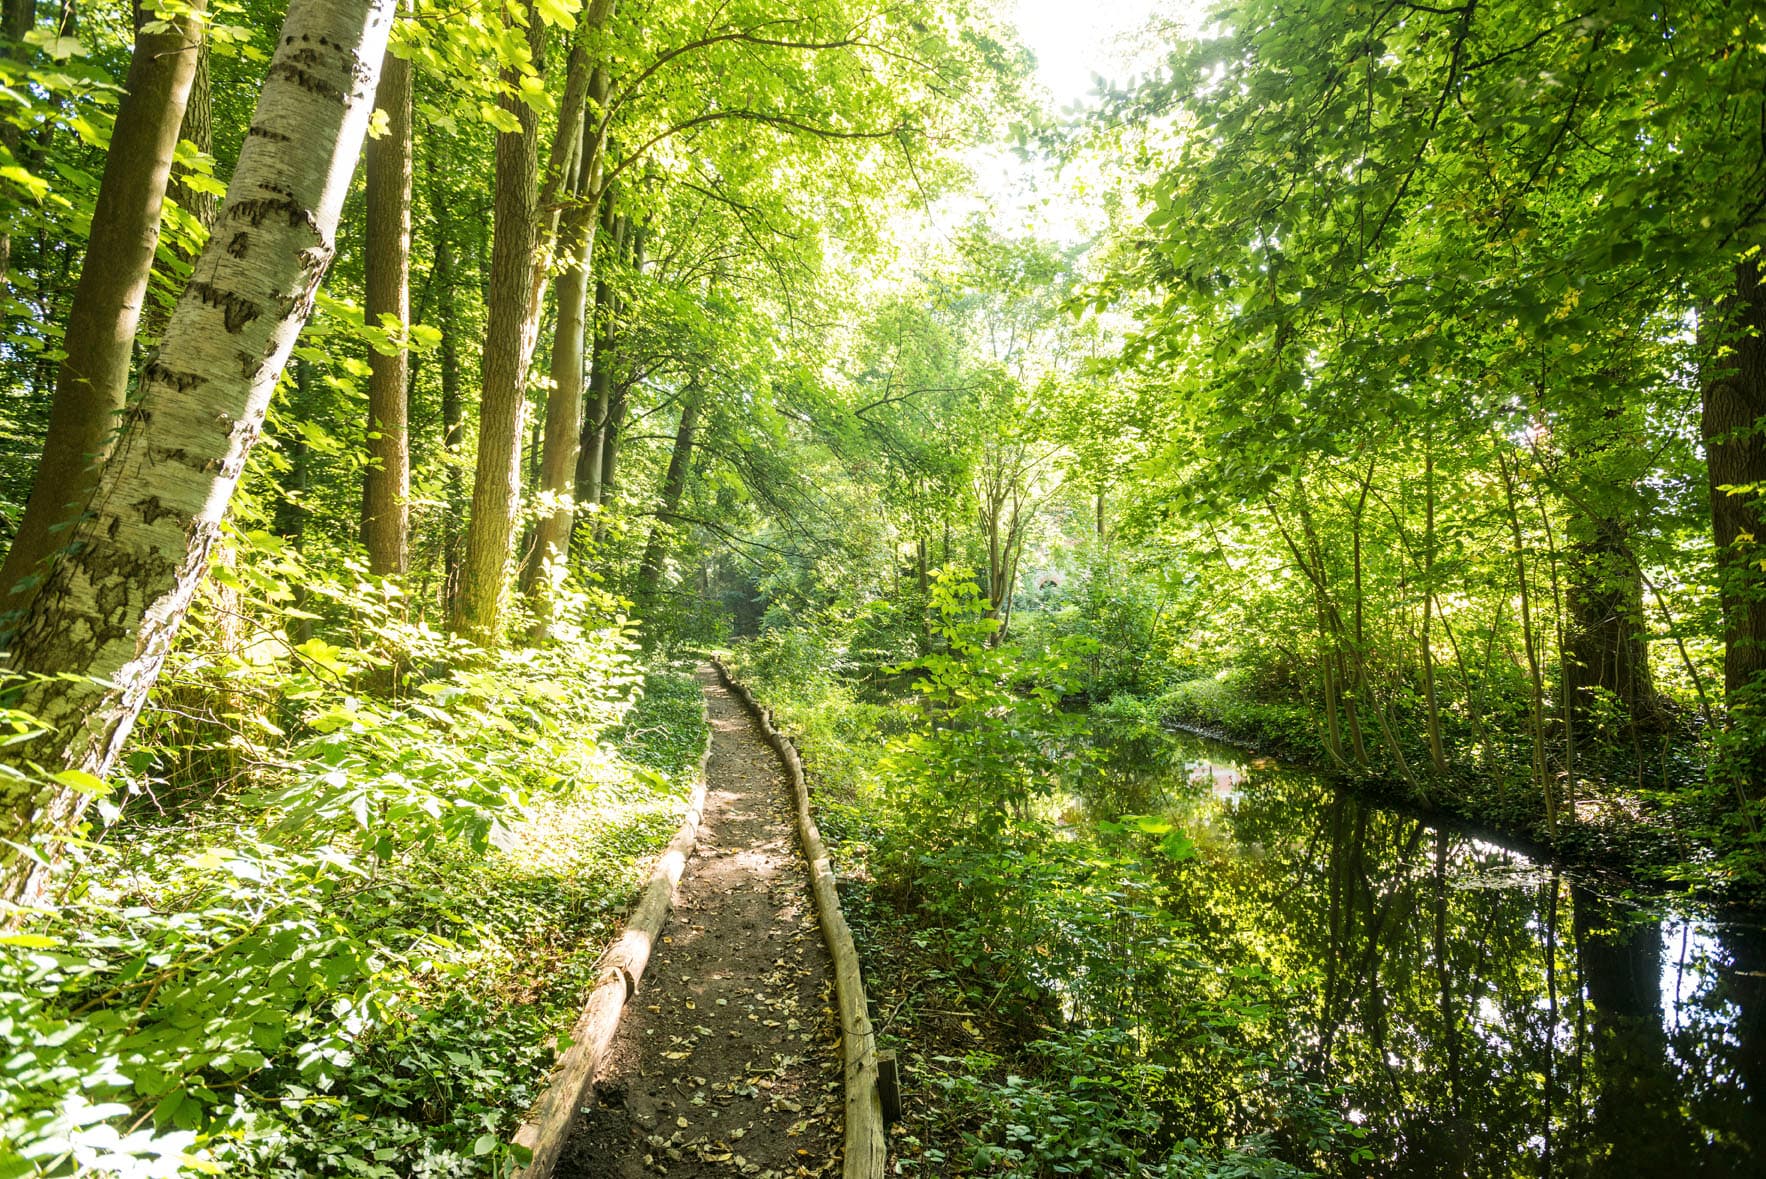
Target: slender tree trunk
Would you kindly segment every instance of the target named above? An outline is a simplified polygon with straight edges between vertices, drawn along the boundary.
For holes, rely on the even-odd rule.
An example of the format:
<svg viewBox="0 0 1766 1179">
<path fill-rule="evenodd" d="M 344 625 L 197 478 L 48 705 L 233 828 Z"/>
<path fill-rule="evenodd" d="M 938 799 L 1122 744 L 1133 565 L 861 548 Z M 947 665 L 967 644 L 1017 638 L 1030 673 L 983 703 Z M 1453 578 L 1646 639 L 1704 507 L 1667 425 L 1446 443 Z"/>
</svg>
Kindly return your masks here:
<svg viewBox="0 0 1766 1179">
<path fill-rule="evenodd" d="M 1648 638 L 1643 619 L 1642 577 L 1623 524 L 1619 519 L 1593 519 L 1572 512 L 1568 527 L 1566 603 L 1569 684 L 1566 692 L 1574 719 L 1586 718 L 1596 688 L 1611 692 L 1628 718 L 1649 728 L 1656 713 L 1655 687 L 1648 654 Z"/>
<path fill-rule="evenodd" d="M 562 236 L 578 240 L 569 268 L 558 280 L 556 321 L 551 360 L 552 387 L 547 398 L 544 426 L 539 451 L 538 492 L 552 501 L 537 524 L 533 547 L 523 573 L 523 585 L 536 611 L 540 632 L 545 630 L 548 604 L 562 574 L 574 515 L 571 502 L 581 437 L 585 326 L 590 252 L 593 248 L 594 218 L 573 215 Z"/>
<path fill-rule="evenodd" d="M 0 606 L 13 611 L 25 608 L 49 558 L 62 549 L 97 480 L 97 469 L 108 451 L 127 390 L 133 343 L 150 277 L 172 163 L 195 67 L 205 0 L 194 0 L 188 16 L 180 17 L 161 32 L 139 33 L 96 202 L 85 261 L 70 309 L 42 457 L 19 528 L 0 571 Z"/>
<path fill-rule="evenodd" d="M 200 152 L 211 153 L 213 144 L 213 120 L 209 38 L 204 31 L 178 138 L 191 142 Z M 167 190 L 173 201 L 201 225 L 206 235 L 213 227 L 219 206 L 214 194 L 194 188 L 190 182 L 192 172 L 174 164 Z M 151 291 L 143 312 L 143 324 L 136 337 L 137 358 L 144 346 L 157 343 L 171 314 L 171 302 L 151 298 Z M 174 252 L 186 264 L 193 264 L 196 253 L 175 245 Z M 172 287 L 180 291 L 184 281 L 174 273 Z"/>
<path fill-rule="evenodd" d="M 570 548 L 574 530 L 576 504 L 572 502 L 583 463 L 581 448 L 585 434 L 600 438 L 599 422 L 584 422 L 583 407 L 584 346 L 587 329 L 588 285 L 602 203 L 602 135 L 586 125 L 574 201 L 561 238 L 571 252 L 572 264 L 559 281 L 556 335 L 552 359 L 553 389 L 549 397 L 541 455 L 540 492 L 552 498 L 553 508 L 538 524 L 533 552 L 525 576 L 536 619 L 536 639 L 549 625 L 550 604 Z M 606 106 L 608 71 L 597 67 L 591 76 L 589 100 L 598 114 Z M 605 387 L 600 395 L 598 413 L 605 413 Z M 599 453 L 592 461 L 594 473 L 599 474 Z"/>
<path fill-rule="evenodd" d="M 585 24 L 579 28 L 569 56 L 559 116 L 543 177 L 539 168 L 536 115 L 514 92 L 499 99 L 518 121 L 520 132 L 497 135 L 493 219 L 495 223 L 482 380 L 478 455 L 460 585 L 453 612 L 454 627 L 487 646 L 498 639 L 500 602 L 520 500 L 520 445 L 525 419 L 525 379 L 539 333 L 539 322 L 565 187 L 580 148 L 592 72 L 591 53 L 596 34 L 611 16 L 614 0 L 591 0 Z M 526 4 L 529 43 L 535 63 L 543 62 L 544 27 L 532 2 Z M 601 148 L 606 120 L 594 147 Z"/>
<path fill-rule="evenodd" d="M 181 126 L 180 139 L 189 141 L 202 153 L 211 153 L 213 146 L 213 116 L 210 59 L 210 42 L 205 30 L 199 51 Z M 212 230 L 220 204 L 213 192 L 199 191 L 189 185 L 186 170 L 174 167 L 171 183 L 172 196 L 178 205 L 196 219 L 205 229 Z"/>
<path fill-rule="evenodd" d="M 583 421 L 575 486 L 579 506 L 598 510 L 601 503 L 606 430 L 611 404 L 615 288 L 606 270 L 606 263 L 620 261 L 623 242 L 615 209 L 617 190 L 611 187 L 603 196 L 599 223 L 603 241 L 604 269 L 595 286 L 593 321 L 594 334 L 591 357 L 590 402 Z"/>
<path fill-rule="evenodd" d="M 603 535 L 607 524 L 607 511 L 616 488 L 616 477 L 623 425 L 628 410 L 627 387 L 618 380 L 619 338 L 617 319 L 622 303 L 616 292 L 611 308 L 616 321 L 607 357 L 607 368 L 610 385 L 606 419 L 601 431 L 601 474 L 593 536 L 597 543 Z M 625 218 L 620 218 L 620 237 L 625 244 L 626 256 L 634 276 L 641 275 L 644 267 L 646 230 L 642 225 L 630 225 Z"/>
<path fill-rule="evenodd" d="M 413 169 L 411 62 L 388 54 L 374 104 L 387 115 L 386 133 L 366 145 L 366 204 L 365 313 L 369 326 L 391 325 L 402 337 L 408 335 L 410 320 L 409 290 Z M 389 355 L 374 347 L 369 353 L 367 464 L 363 482 L 362 533 L 371 572 L 382 575 L 406 573 L 408 565 L 410 475 L 408 417 L 409 351 L 401 345 Z"/>
<path fill-rule="evenodd" d="M 441 604 L 450 610 L 457 590 L 465 497 L 464 476 L 460 453 L 465 433 L 464 410 L 460 389 L 459 333 L 464 330 L 458 320 L 456 287 L 459 280 L 454 252 L 453 221 L 450 202 L 431 172 L 430 207 L 435 220 L 435 278 L 438 294 L 438 324 L 441 336 L 438 359 L 441 401 L 442 449 L 445 472 L 445 503 L 443 507 L 442 580 L 443 584 Z"/>
<path fill-rule="evenodd" d="M 635 597 L 651 608 L 658 599 L 663 565 L 675 517 L 684 496 L 704 393 L 695 386 L 687 390 L 662 489 L 661 498 L 640 563 Z"/>
<path fill-rule="evenodd" d="M 1429 747 L 1432 767 L 1437 774 L 1445 774 L 1449 768 L 1444 749 L 1432 644 L 1432 622 L 1434 610 L 1434 592 L 1433 569 L 1437 543 L 1435 521 L 1436 497 L 1433 452 L 1427 439 L 1425 445 L 1425 530 L 1423 552 L 1423 614 L 1420 641 Z"/>
<path fill-rule="evenodd" d="M 629 407 L 625 389 L 616 383 L 611 393 L 606 424 L 603 430 L 601 486 L 599 501 L 603 511 L 596 516 L 595 537 L 600 538 L 606 526 L 605 508 L 610 503 L 616 489 L 618 466 L 624 421 Z"/>
<path fill-rule="evenodd" d="M 1577 805 L 1576 746 L 1577 735 L 1575 709 L 1569 690 L 1574 678 L 1569 647 L 1566 641 L 1565 609 L 1558 548 L 1545 498 L 1542 492 L 1535 497 L 1546 542 L 1558 655 L 1560 682 L 1560 717 L 1563 727 L 1563 772 L 1567 792 L 1565 802 L 1573 814 Z"/>
<path fill-rule="evenodd" d="M 310 484 L 310 448 L 304 435 L 297 430 L 291 432 L 285 444 L 288 461 L 287 477 L 283 484 L 283 494 L 278 497 L 273 510 L 272 525 L 276 535 L 293 542 L 298 546 L 303 539 L 308 511 L 306 498 Z M 294 420 L 303 420 L 311 410 L 311 391 L 310 366 L 307 361 L 297 358 L 294 362 L 295 379 L 287 409 Z"/>
<path fill-rule="evenodd" d="M 75 543 L 34 598 L 9 647 L 11 669 L 35 677 L 21 684 L 10 703 L 40 718 L 48 734 L 8 750 L 5 759 L 19 774 L 5 789 L 0 847 L 0 898 L 39 898 L 47 879 L 32 845 L 52 839 L 80 813 L 91 792 L 79 786 L 106 775 L 138 715 L 195 592 L 282 370 L 333 255 L 336 225 L 362 145 L 392 17 L 392 0 L 292 0 L 215 232 L 174 312 L 157 358 L 143 374 L 141 394 L 74 535 Z M 42 778 L 31 763 L 90 777 Z"/>
<path fill-rule="evenodd" d="M 1524 648 L 1528 664 L 1530 689 L 1529 714 L 1532 748 L 1532 773 L 1536 787 L 1543 795 L 1548 831 L 1555 835 L 1557 822 L 1557 795 L 1549 773 L 1545 750 L 1545 714 L 1543 676 L 1532 624 L 1531 594 L 1515 489 L 1515 479 L 1506 458 L 1499 449 L 1497 455 L 1505 492 L 1518 581 Z"/>
<path fill-rule="evenodd" d="M 539 220 L 537 184 L 539 162 L 536 112 L 514 93 L 520 75 L 506 70 L 504 80 L 510 89 L 498 102 L 519 123 L 518 131 L 497 133 L 495 145 L 492 252 L 482 364 L 478 448 L 470 514 L 453 617 L 454 627 L 487 648 L 497 643 L 499 610 L 519 497 L 521 440 L 524 432 L 526 407 L 525 380 L 532 349 L 525 336 L 537 319 L 531 284 Z M 542 57 L 544 25 L 528 5 L 528 41 L 536 62 Z"/>
<path fill-rule="evenodd" d="M 1725 633 L 1725 690 L 1732 711 L 1762 712 L 1755 681 L 1766 671 L 1766 580 L 1759 567 L 1762 542 L 1766 543 L 1766 495 L 1759 490 L 1766 482 L 1766 331 L 1766 287 L 1758 258 L 1743 261 L 1736 269 L 1736 289 L 1709 314 L 1704 351 L 1708 358 L 1702 382 L 1702 432 L 1706 453 Z"/>
</svg>

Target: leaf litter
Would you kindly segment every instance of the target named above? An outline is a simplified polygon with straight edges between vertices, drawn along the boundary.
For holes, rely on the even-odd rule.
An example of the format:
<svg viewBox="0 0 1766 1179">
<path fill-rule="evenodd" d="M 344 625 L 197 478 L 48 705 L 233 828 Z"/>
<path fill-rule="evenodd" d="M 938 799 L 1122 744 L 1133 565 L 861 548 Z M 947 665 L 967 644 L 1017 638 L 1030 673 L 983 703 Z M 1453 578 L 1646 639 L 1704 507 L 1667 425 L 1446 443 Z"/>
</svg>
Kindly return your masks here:
<svg viewBox="0 0 1766 1179">
<path fill-rule="evenodd" d="M 794 810 L 779 763 L 750 718 L 705 668 L 700 675 L 708 697 L 713 736 L 706 815 L 667 928 L 625 1016 L 607 1067 L 556 1172 L 563 1179 L 641 1179 L 739 1175 L 762 1179 L 801 1179 L 839 1173 L 843 1123 L 840 1059 L 832 1006 L 832 978 L 796 840 Z"/>
</svg>

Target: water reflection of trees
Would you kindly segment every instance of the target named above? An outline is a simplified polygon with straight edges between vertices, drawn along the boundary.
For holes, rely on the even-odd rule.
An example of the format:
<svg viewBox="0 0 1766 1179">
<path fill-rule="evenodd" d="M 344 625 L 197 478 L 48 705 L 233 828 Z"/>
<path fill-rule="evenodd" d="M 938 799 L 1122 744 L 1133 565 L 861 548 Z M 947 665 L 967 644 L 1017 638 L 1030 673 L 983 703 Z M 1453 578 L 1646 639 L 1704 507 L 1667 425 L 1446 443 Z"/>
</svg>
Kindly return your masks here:
<svg viewBox="0 0 1766 1179">
<path fill-rule="evenodd" d="M 1313 997 L 1308 1011 L 1284 1028 L 1284 1051 L 1314 1078 L 1339 1091 L 1343 1115 L 1364 1125 L 1373 1159 L 1355 1162 L 1341 1151 L 1325 1165 L 1339 1175 L 1766 1175 L 1765 1039 L 1761 1037 L 1766 964 L 1757 933 L 1728 930 L 1720 940 L 1681 921 L 1665 928 L 1684 934 L 1686 962 L 1665 955 L 1663 920 L 1540 869 L 1505 849 L 1361 803 L 1307 775 L 1276 769 L 1250 772 L 1227 797 L 1181 768 L 1164 772 L 1168 806 L 1203 852 L 1198 859 L 1165 869 L 1168 904 L 1219 968 L 1258 967 L 1281 979 L 1304 981 Z M 1127 776 L 1108 785 L 1117 800 L 1135 796 Z"/>
</svg>

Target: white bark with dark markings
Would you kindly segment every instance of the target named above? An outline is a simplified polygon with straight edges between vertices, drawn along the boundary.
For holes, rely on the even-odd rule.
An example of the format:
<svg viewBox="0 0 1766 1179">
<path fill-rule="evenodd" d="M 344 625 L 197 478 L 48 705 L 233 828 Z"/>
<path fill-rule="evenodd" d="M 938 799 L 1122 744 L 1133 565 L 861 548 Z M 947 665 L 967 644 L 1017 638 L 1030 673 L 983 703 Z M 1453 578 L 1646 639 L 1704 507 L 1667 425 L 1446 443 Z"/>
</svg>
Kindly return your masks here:
<svg viewBox="0 0 1766 1179">
<path fill-rule="evenodd" d="M 108 771 L 139 713 L 202 575 L 274 389 L 332 257 L 337 220 L 361 150 L 393 13 L 393 0 L 292 0 L 218 223 L 165 330 L 158 357 L 142 375 L 141 390 L 70 547 L 30 606 L 7 655 L 14 671 L 62 678 L 29 681 L 12 702 L 42 718 L 52 734 L 6 753 L 11 765 L 80 770 L 100 778 Z M 47 871 L 17 846 L 64 829 L 83 809 L 85 794 L 25 777 L 0 782 L 0 900 L 40 898 Z"/>
</svg>

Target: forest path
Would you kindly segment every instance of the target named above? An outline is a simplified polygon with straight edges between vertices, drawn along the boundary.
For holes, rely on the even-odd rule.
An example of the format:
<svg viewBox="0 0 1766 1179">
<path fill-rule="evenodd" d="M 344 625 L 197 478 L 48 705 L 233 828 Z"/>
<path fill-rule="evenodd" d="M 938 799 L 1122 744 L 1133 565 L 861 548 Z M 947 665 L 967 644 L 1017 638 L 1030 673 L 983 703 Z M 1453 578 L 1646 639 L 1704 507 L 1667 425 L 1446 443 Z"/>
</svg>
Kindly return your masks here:
<svg viewBox="0 0 1766 1179">
<path fill-rule="evenodd" d="M 671 917 L 621 1025 L 587 1113 L 583 1115 L 555 1173 L 567 1179 L 748 1175 L 765 1179 L 838 1173 L 843 1130 L 840 1058 L 831 1006 L 832 971 L 812 905 L 805 865 L 796 842 L 794 805 L 782 767 L 752 718 L 706 665 L 697 674 L 707 699 L 711 732 L 707 799 L 697 847 L 679 885 Z"/>
</svg>

